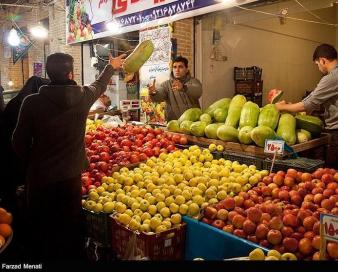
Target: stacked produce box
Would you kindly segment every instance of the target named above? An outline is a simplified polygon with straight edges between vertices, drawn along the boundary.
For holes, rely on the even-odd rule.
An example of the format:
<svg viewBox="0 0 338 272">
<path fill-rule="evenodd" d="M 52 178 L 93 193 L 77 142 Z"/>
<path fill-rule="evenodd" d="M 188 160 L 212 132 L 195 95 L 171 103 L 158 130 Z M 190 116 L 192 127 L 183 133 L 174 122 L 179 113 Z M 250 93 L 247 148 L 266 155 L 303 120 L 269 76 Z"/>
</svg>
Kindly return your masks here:
<svg viewBox="0 0 338 272">
<path fill-rule="evenodd" d="M 241 94 L 245 96 L 248 100 L 260 105 L 261 107 L 262 103 L 263 80 L 261 80 L 262 73 L 262 69 L 258 67 L 255 66 L 251 67 L 242 68 L 238 67 L 234 67 L 235 94 Z"/>
</svg>

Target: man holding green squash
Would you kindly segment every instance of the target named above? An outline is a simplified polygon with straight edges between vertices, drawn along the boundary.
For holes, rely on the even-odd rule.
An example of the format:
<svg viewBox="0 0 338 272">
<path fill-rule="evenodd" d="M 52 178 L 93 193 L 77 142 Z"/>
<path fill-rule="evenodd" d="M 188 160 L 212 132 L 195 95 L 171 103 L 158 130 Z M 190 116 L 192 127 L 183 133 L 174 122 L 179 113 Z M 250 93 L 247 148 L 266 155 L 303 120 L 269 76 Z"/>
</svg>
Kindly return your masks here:
<svg viewBox="0 0 338 272">
<path fill-rule="evenodd" d="M 199 80 L 191 77 L 188 67 L 188 60 L 182 56 L 178 56 L 173 62 L 172 71 L 170 79 L 164 82 L 159 86 L 155 88 L 155 79 L 152 85 L 148 85 L 149 94 L 153 102 L 166 102 L 166 121 L 176 120 L 181 116 L 183 112 L 190 108 L 200 108 L 199 98 L 201 97 L 202 93 L 202 86 Z"/>
</svg>

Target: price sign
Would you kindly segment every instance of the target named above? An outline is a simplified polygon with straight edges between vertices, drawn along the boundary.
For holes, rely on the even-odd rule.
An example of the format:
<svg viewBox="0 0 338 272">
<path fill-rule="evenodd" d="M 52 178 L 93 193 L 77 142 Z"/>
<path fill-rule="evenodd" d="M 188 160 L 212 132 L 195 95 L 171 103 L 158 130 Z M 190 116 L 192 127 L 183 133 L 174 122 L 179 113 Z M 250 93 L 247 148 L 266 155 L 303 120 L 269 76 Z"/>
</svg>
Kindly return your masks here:
<svg viewBox="0 0 338 272">
<path fill-rule="evenodd" d="M 266 153 L 273 154 L 280 154 L 282 155 L 284 151 L 284 146 L 285 142 L 281 140 L 270 140 L 266 139 L 265 142 L 264 152 Z"/>
<path fill-rule="evenodd" d="M 320 226 L 323 231 L 323 237 L 324 239 L 336 242 L 338 242 L 338 216 L 325 214 L 321 214 L 320 222 L 321 224 Z"/>
<path fill-rule="evenodd" d="M 338 217 L 337 215 L 325 214 L 320 214 L 320 237 L 321 241 L 320 246 L 320 259 L 325 261 L 326 257 L 326 253 L 327 241 L 329 241 L 338 242 Z"/>
</svg>

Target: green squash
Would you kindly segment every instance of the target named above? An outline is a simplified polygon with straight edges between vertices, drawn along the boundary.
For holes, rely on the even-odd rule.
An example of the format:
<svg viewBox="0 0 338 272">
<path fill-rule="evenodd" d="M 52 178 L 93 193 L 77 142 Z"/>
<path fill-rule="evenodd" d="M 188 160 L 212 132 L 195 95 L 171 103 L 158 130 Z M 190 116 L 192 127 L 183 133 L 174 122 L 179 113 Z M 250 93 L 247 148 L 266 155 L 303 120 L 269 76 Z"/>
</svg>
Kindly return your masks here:
<svg viewBox="0 0 338 272">
<path fill-rule="evenodd" d="M 281 138 L 289 145 L 293 145 L 295 144 L 297 139 L 296 132 L 296 120 L 294 116 L 288 113 L 283 113 L 280 118 L 277 130 L 277 136 Z"/>
<path fill-rule="evenodd" d="M 234 128 L 237 128 L 239 123 L 241 112 L 242 109 L 245 103 L 247 102 L 245 96 L 241 95 L 237 95 L 235 96 L 234 96 L 230 103 L 230 104 L 227 117 L 225 123 L 225 125 L 230 126 Z"/>
<path fill-rule="evenodd" d="M 258 119 L 260 112 L 259 106 L 257 104 L 250 101 L 249 101 L 245 103 L 241 111 L 240 119 L 239 124 L 239 128 L 242 128 L 246 126 L 249 126 L 253 128 L 257 126 Z"/>
<path fill-rule="evenodd" d="M 278 124 L 280 114 L 274 104 L 267 104 L 261 109 L 258 120 L 258 126 L 265 126 L 269 127 L 273 130 L 275 130 Z"/>
</svg>

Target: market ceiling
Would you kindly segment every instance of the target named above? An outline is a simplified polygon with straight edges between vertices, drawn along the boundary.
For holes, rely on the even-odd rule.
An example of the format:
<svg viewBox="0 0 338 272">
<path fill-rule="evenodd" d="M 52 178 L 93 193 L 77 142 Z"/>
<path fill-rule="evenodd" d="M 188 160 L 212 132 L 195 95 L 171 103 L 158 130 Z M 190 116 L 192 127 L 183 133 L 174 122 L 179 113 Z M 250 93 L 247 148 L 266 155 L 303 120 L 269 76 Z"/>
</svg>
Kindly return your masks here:
<svg viewBox="0 0 338 272">
<path fill-rule="evenodd" d="M 35 9 L 43 7 L 47 7 L 55 2 L 54 0 L 0 0 L 0 23 L 2 24 L 7 22 L 16 21 L 20 21 L 21 16 L 25 13 L 27 12 L 31 12 Z"/>
</svg>

